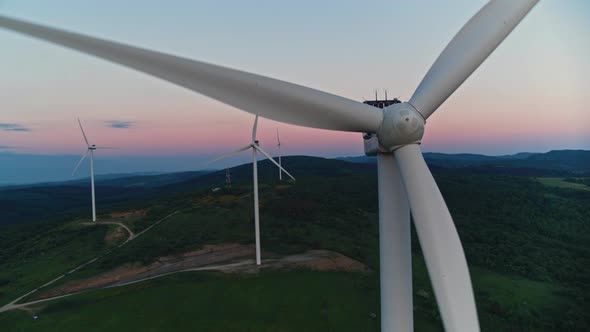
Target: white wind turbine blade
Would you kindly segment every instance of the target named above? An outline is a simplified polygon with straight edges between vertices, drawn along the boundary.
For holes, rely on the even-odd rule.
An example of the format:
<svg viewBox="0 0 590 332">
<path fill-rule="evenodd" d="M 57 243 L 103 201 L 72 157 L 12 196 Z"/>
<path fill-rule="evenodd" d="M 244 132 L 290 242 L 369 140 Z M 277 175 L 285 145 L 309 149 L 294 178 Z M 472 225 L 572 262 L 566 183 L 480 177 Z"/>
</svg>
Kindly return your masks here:
<svg viewBox="0 0 590 332">
<path fill-rule="evenodd" d="M 296 125 L 334 130 L 358 132 L 376 132 L 382 120 L 382 111 L 374 107 L 352 100 L 291 83 L 258 75 L 136 47 L 53 28 L 0 15 L 0 27 L 14 31 L 102 58 L 165 80 L 194 91 L 253 114 L 258 114 L 270 119 Z"/>
<path fill-rule="evenodd" d="M 469 271 L 461 243 L 451 216 L 436 183 L 425 162 L 420 149 L 418 145 L 413 144 L 402 147 L 394 151 L 410 205 L 412 215 L 417 233 L 443 322 L 446 331 L 453 331 L 466 332 L 479 331 L 479 324 Z"/>
<path fill-rule="evenodd" d="M 87 145 L 87 146 L 91 146 L 90 145 L 83 129 L 83 127 L 79 118 L 76 120 L 78 120 L 79 126 L 81 130 L 83 137 Z"/>
<path fill-rule="evenodd" d="M 248 144 L 248 145 L 233 151 L 226 154 L 224 154 L 208 162 L 207 165 L 213 163 L 231 156 L 246 150 L 252 147 L 252 144 Z"/>
<path fill-rule="evenodd" d="M 280 165 L 267 153 L 259 146 L 257 145 L 252 146 L 257 150 L 259 151 L 273 163 L 281 170 L 285 173 L 291 178 L 295 181 L 296 179 Z"/>
<path fill-rule="evenodd" d="M 255 120 L 252 131 L 252 143 L 255 143 L 256 139 L 257 129 L 258 119 L 258 115 L 256 115 Z"/>
<path fill-rule="evenodd" d="M 91 149 L 87 149 L 85 153 L 82 156 L 78 163 L 74 169 L 72 173 L 72 177 L 74 175 L 79 167 L 83 161 L 87 156 L 90 150 Z"/>
<path fill-rule="evenodd" d="M 508 35 L 534 6 L 539 0 L 491 0 L 463 26 L 439 56 L 425 76 L 414 93 L 409 102 L 426 119 L 468 78 Z"/>
</svg>

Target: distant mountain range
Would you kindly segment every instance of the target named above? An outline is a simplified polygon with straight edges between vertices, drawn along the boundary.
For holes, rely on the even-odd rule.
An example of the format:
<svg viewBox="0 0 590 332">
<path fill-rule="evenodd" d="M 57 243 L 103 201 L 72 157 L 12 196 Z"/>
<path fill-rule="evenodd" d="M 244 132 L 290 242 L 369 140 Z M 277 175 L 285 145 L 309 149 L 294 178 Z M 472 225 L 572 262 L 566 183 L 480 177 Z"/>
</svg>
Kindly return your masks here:
<svg viewBox="0 0 590 332">
<path fill-rule="evenodd" d="M 95 182 L 103 186 L 133 188 L 131 187 L 144 188 L 154 188 L 182 181 L 191 178 L 200 176 L 212 172 L 211 169 L 206 171 L 197 171 L 169 173 L 147 172 L 112 174 L 105 174 L 95 175 Z M 50 182 L 45 182 L 32 184 L 0 186 L 0 191 L 5 190 L 9 190 L 38 187 L 65 186 L 88 186 L 89 181 L 89 177 L 74 180 Z"/>
<path fill-rule="evenodd" d="M 477 154 L 450 154 L 426 152 L 424 156 L 428 164 L 437 168 L 446 168 L 456 173 L 457 169 L 463 169 L 467 172 L 473 172 L 477 173 L 488 172 L 494 173 L 494 169 L 500 173 L 508 173 L 514 175 L 521 173 L 525 173 L 528 175 L 535 175 L 543 176 L 558 175 L 587 176 L 590 172 L 590 151 L 586 150 L 555 150 L 545 153 L 529 153 L 525 152 L 512 155 L 492 156 Z M 357 157 L 351 157 L 337 158 L 340 160 L 357 163 L 376 163 L 376 157 L 360 156 Z"/>
<path fill-rule="evenodd" d="M 88 161 L 82 163 L 74 177 L 71 172 L 80 159 L 80 155 L 49 155 L 6 152 L 0 151 L 0 186 L 31 184 L 46 182 L 55 182 L 68 181 L 87 177 L 90 173 Z M 192 171 L 203 167 L 205 161 L 210 160 L 214 156 L 204 155 L 194 155 L 190 154 L 174 156 L 137 156 L 133 155 L 125 156 L 106 156 L 100 153 L 95 160 L 95 174 L 109 177 L 113 176 L 117 177 L 133 175 L 155 175 L 159 174 Z"/>
</svg>

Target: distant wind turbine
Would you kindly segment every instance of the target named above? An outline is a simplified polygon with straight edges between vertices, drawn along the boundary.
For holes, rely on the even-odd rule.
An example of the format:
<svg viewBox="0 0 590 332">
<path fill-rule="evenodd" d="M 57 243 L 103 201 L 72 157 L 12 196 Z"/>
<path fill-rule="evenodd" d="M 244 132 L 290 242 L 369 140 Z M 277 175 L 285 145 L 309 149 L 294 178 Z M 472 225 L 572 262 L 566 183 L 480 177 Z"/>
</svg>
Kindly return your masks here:
<svg viewBox="0 0 590 332">
<path fill-rule="evenodd" d="M 71 175 L 74 175 L 81 164 L 86 157 L 90 154 L 90 167 L 91 189 L 92 211 L 92 219 L 95 223 L 96 219 L 95 194 L 94 177 L 94 151 L 98 149 L 115 149 L 110 147 L 99 147 L 95 145 L 90 145 L 79 118 L 78 119 L 79 126 L 83 136 L 85 142 L 87 146 L 87 149 L 74 169 Z"/>
<path fill-rule="evenodd" d="M 230 170 L 228 166 L 226 169 L 226 187 L 227 189 L 231 189 L 231 179 Z"/>
<path fill-rule="evenodd" d="M 261 153 L 273 163 L 283 172 L 288 175 L 291 179 L 296 180 L 290 173 L 283 169 L 281 165 L 275 161 L 272 157 L 259 146 L 259 142 L 256 138 L 258 115 L 256 115 L 255 121 L 253 126 L 251 142 L 247 145 L 241 148 L 212 160 L 210 163 L 232 156 L 245 150 L 252 149 L 253 170 L 254 204 L 255 226 L 256 257 L 256 264 L 261 266 L 260 233 L 259 219 L 258 186 L 257 157 L 257 150 Z"/>
<path fill-rule="evenodd" d="M 278 155 L 279 167 L 280 165 L 279 170 L 279 180 L 282 180 L 282 171 L 281 167 L 282 167 L 281 156 L 281 145 L 278 128 L 277 129 L 277 143 L 276 147 L 278 148 Z"/>
</svg>

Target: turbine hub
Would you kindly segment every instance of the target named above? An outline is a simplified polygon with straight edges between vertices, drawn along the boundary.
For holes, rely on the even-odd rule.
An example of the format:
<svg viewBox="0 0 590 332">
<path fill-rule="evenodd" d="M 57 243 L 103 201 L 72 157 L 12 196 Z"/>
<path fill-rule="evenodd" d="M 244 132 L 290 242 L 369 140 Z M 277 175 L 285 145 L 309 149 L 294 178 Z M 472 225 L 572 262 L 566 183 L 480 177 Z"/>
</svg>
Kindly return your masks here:
<svg viewBox="0 0 590 332">
<path fill-rule="evenodd" d="M 406 102 L 402 103 L 397 103 L 383 109 L 383 120 L 377 132 L 378 141 L 382 149 L 388 151 L 392 151 L 402 146 L 410 144 L 420 144 L 424 133 L 425 120 L 422 116 L 411 104 Z"/>
</svg>

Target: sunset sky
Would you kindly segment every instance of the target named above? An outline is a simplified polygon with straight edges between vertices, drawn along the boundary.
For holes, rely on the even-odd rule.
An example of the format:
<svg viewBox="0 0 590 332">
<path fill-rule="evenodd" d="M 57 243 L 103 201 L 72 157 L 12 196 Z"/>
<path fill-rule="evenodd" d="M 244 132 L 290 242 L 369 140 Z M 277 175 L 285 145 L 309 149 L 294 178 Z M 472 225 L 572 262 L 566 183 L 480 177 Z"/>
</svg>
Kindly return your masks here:
<svg viewBox="0 0 590 332">
<path fill-rule="evenodd" d="M 486 2 L 470 0 L 439 1 L 391 0 L 349 1 L 275 1 L 140 1 L 92 0 L 76 1 L 4 0 L 0 6 L 3 14 L 281 79 L 362 101 L 374 97 L 374 89 L 388 89 L 389 95 L 407 100 L 437 56 L 460 28 Z M 85 148 L 75 119 L 80 116 L 90 140 L 100 145 L 115 146 L 120 150 L 100 151 L 102 157 L 129 156 L 202 156 L 202 160 L 246 144 L 249 139 L 253 116 L 176 86 L 98 59 L 9 32 L 0 29 L 1 58 L 0 65 L 0 152 L 69 155 L 82 153 Z M 505 41 L 462 87 L 429 119 L 423 144 L 424 151 L 505 154 L 523 151 L 542 152 L 554 149 L 590 149 L 590 33 L 590 2 L 586 0 L 542 0 Z M 327 156 L 362 155 L 362 135 L 296 127 L 262 119 L 259 125 L 259 137 L 262 145 L 270 150 L 275 141 L 275 130 L 279 127 L 285 153 Z"/>
</svg>

